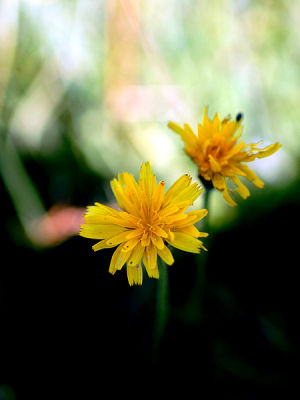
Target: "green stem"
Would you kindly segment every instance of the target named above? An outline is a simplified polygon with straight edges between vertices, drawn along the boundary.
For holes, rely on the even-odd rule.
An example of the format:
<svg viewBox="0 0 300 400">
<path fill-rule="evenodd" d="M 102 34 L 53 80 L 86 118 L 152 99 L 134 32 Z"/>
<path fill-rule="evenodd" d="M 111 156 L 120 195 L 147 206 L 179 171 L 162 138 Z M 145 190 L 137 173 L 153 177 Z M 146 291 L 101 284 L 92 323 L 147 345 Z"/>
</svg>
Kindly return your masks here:
<svg viewBox="0 0 300 400">
<path fill-rule="evenodd" d="M 156 349 L 157 349 L 164 333 L 167 321 L 168 313 L 168 273 L 167 266 L 160 258 L 158 262 L 159 268 L 160 276 L 157 283 L 157 298 L 156 315 L 155 338 L 155 345 Z"/>
<path fill-rule="evenodd" d="M 211 189 L 205 189 L 204 194 L 204 201 L 203 208 L 209 210 L 209 202 L 211 191 Z M 208 229 L 208 215 L 207 215 L 204 220 L 205 228 L 206 229 Z"/>
<path fill-rule="evenodd" d="M 206 269 L 207 251 L 202 250 L 199 256 L 199 265 L 197 265 L 194 286 L 193 286 L 188 306 L 191 317 L 192 315 L 192 320 L 197 321 L 202 321 L 204 314 L 204 299 L 206 276 Z M 204 201 L 203 208 L 209 210 L 209 204 L 211 189 L 205 189 L 204 196 Z M 209 217 L 209 213 L 204 219 L 204 223 L 202 227 L 201 226 L 201 231 L 210 233 L 208 217 Z"/>
<path fill-rule="evenodd" d="M 201 304 L 200 308 L 202 317 L 203 315 L 203 305 L 205 288 L 206 276 L 206 268 L 207 252 L 203 250 L 201 255 L 200 253 L 200 258 L 202 255 L 202 260 L 201 265 L 198 266 L 196 276 L 196 287 L 199 290 L 201 299 Z M 203 208 L 208 210 L 208 214 L 207 215 L 204 219 L 204 223 L 202 228 L 203 232 L 206 232 L 210 234 L 210 228 L 209 221 L 210 213 L 209 204 L 211 192 L 213 190 L 209 189 L 206 189 L 204 193 L 204 206 Z M 205 246 L 208 248 L 208 245 Z"/>
</svg>

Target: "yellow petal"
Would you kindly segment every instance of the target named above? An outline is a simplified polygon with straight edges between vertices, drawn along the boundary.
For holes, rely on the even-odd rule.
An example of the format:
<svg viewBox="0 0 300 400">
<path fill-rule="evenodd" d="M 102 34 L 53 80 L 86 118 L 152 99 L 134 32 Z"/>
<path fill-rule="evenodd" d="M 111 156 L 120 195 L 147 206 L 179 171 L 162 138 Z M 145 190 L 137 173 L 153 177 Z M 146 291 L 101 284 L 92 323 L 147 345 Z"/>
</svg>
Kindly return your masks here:
<svg viewBox="0 0 300 400">
<path fill-rule="evenodd" d="M 87 224 L 118 225 L 122 227 L 127 227 L 129 228 L 136 227 L 138 219 L 137 217 L 132 216 L 126 212 L 122 212 L 118 211 L 114 216 L 108 215 L 103 215 L 89 214 L 85 215 L 85 223 Z"/>
<path fill-rule="evenodd" d="M 171 187 L 168 191 L 165 196 L 165 205 L 168 204 L 177 205 L 178 207 L 182 207 L 190 205 L 198 198 L 203 191 L 197 183 L 190 184 L 191 182 L 191 177 L 187 176 L 188 175 L 184 175 L 176 181 Z"/>
<path fill-rule="evenodd" d="M 146 268 L 152 270 L 156 268 L 157 268 L 157 250 L 155 246 L 151 244 L 145 248 L 145 251 L 143 255 L 143 262 Z"/>
<path fill-rule="evenodd" d="M 116 178 L 113 178 L 110 183 L 111 187 L 111 188 L 118 203 L 121 208 L 125 209 L 122 198 L 124 197 L 123 192 L 122 186 L 121 188 L 120 184 Z"/>
<path fill-rule="evenodd" d="M 218 190 L 222 191 L 226 188 L 226 184 L 225 177 L 222 175 L 218 173 L 217 174 L 213 174 L 212 179 L 213 186 Z"/>
<path fill-rule="evenodd" d="M 176 224 L 176 226 L 178 222 L 186 219 L 187 217 L 187 213 L 181 212 L 179 212 L 175 214 L 167 217 L 165 220 L 168 224 L 168 225 L 172 224 Z"/>
<path fill-rule="evenodd" d="M 185 141 L 188 147 L 190 147 L 194 149 L 196 148 L 197 150 L 198 146 L 198 141 L 197 137 L 192 129 L 188 123 L 186 123 L 184 124 L 184 128 L 186 135 L 187 140 L 185 140 Z"/>
<path fill-rule="evenodd" d="M 223 135 L 228 139 L 232 136 L 233 136 L 236 130 L 240 125 L 241 124 L 237 124 L 236 121 L 229 121 L 227 116 L 227 120 L 225 119 L 223 120 L 222 125 L 222 135 Z M 242 129 L 241 128 L 238 134 L 238 138 L 240 136 L 241 132 Z"/>
<path fill-rule="evenodd" d="M 135 205 L 135 207 L 139 207 L 140 189 L 139 185 L 136 182 L 132 174 L 127 173 L 129 172 L 125 172 L 121 174 L 119 174 L 119 184 L 123 187 L 124 196 L 128 198 L 131 203 Z"/>
<path fill-rule="evenodd" d="M 235 165 L 231 164 L 226 165 L 222 166 L 222 174 L 225 176 L 230 177 L 235 175 L 246 176 L 245 172 L 244 172 L 236 165 L 240 165 L 239 164 Z"/>
<path fill-rule="evenodd" d="M 135 180 L 133 175 L 128 173 L 129 172 L 123 172 L 121 176 L 122 181 L 126 188 L 127 192 L 132 194 L 136 196 L 138 195 L 139 189 L 137 182 Z"/>
<path fill-rule="evenodd" d="M 101 204 L 97 202 L 96 202 L 94 206 L 88 206 L 86 215 L 94 214 L 95 215 L 108 215 L 115 216 L 118 212 L 118 211 L 112 208 Z"/>
<path fill-rule="evenodd" d="M 161 217 L 165 217 L 173 214 L 177 212 L 178 210 L 179 212 L 179 207 L 177 206 L 164 206 L 164 208 L 163 209 L 159 211 L 159 216 Z"/>
<path fill-rule="evenodd" d="M 219 173 L 221 171 L 221 167 L 217 160 L 210 154 L 209 155 L 209 161 L 211 169 L 213 173 Z"/>
<path fill-rule="evenodd" d="M 202 209 L 200 210 L 196 210 L 187 212 L 186 214 L 189 216 L 193 216 L 197 217 L 197 221 L 196 222 L 202 219 L 208 214 L 208 210 L 206 209 Z"/>
<path fill-rule="evenodd" d="M 164 238 L 167 238 L 168 236 L 168 235 L 163 229 L 158 226 L 154 226 L 152 230 L 153 233 Z"/>
<path fill-rule="evenodd" d="M 150 245 L 150 240 L 151 242 L 150 235 L 146 233 L 144 234 L 143 235 L 141 239 L 141 244 L 144 248 L 145 247 Z"/>
<path fill-rule="evenodd" d="M 162 249 L 164 247 L 164 243 L 161 237 L 156 235 L 151 235 L 151 240 L 154 245 L 159 249 Z"/>
<path fill-rule="evenodd" d="M 203 113 L 203 117 L 202 124 L 204 129 L 207 130 L 208 133 L 210 133 L 210 129 L 211 123 L 210 119 L 209 119 L 207 114 L 208 110 L 208 106 L 204 107 Z"/>
<path fill-rule="evenodd" d="M 172 240 L 167 240 L 169 244 L 181 250 L 193 253 L 200 253 L 200 250 L 202 246 L 201 242 L 195 238 L 180 232 L 173 232 L 174 234 L 174 239 Z"/>
<path fill-rule="evenodd" d="M 208 214 L 208 210 L 207 209 L 204 209 L 200 210 L 196 210 L 185 213 L 186 217 L 187 216 L 185 219 L 178 221 L 176 221 L 176 226 L 178 229 L 195 224 L 197 222 L 202 219 Z"/>
<path fill-rule="evenodd" d="M 201 149 L 203 145 L 203 144 L 206 140 L 207 139 L 206 135 L 206 131 L 202 125 L 203 124 L 198 123 L 197 127 L 198 133 L 199 148 Z"/>
<path fill-rule="evenodd" d="M 193 147 L 197 147 L 198 142 L 196 137 L 193 131 L 188 124 L 185 124 L 183 129 L 182 127 L 181 127 L 177 124 L 173 122 L 169 122 L 168 125 L 168 127 L 176 133 L 180 135 L 183 141 L 189 146 Z"/>
<path fill-rule="evenodd" d="M 99 242 L 92 246 L 92 248 L 95 252 L 96 251 L 106 248 L 111 248 L 116 246 L 114 245 L 108 245 L 106 242 L 106 240 L 103 240 Z"/>
<path fill-rule="evenodd" d="M 118 223 L 120 226 L 124 226 L 132 228 L 136 228 L 138 225 L 139 220 L 140 222 L 140 217 L 138 216 L 132 215 L 126 212 L 124 212 L 118 211 L 118 216 L 117 214 L 118 219 Z"/>
<path fill-rule="evenodd" d="M 250 196 L 250 193 L 248 189 L 240 180 L 237 176 L 230 177 L 237 186 L 236 192 L 244 199 L 245 199 Z"/>
<path fill-rule="evenodd" d="M 159 279 L 159 272 L 157 264 L 156 267 L 153 269 L 151 269 L 144 264 L 148 275 L 150 279 L 151 278 Z"/>
<path fill-rule="evenodd" d="M 133 249 L 129 258 L 128 257 L 127 265 L 131 266 L 139 264 L 143 256 L 145 250 L 145 246 L 144 248 L 139 242 Z"/>
<path fill-rule="evenodd" d="M 159 249 L 157 250 L 158 254 L 166 264 L 171 265 L 174 263 L 174 259 L 172 254 L 168 247 L 166 246 L 165 246 L 161 249 Z"/>
<path fill-rule="evenodd" d="M 203 191 L 198 184 L 198 183 L 195 182 L 187 188 L 182 191 L 174 200 L 175 201 L 179 203 L 181 202 L 188 201 L 194 202 L 201 194 Z"/>
<path fill-rule="evenodd" d="M 280 149 L 281 145 L 281 144 L 277 142 L 268 146 L 263 149 L 259 149 L 258 153 L 255 154 L 255 157 L 258 158 L 263 158 L 271 155 Z"/>
<path fill-rule="evenodd" d="M 127 231 L 127 234 L 126 239 L 128 240 L 136 238 L 140 238 L 142 236 L 143 232 L 143 230 L 141 229 L 135 229 L 133 230 Z"/>
<path fill-rule="evenodd" d="M 259 188 L 263 188 L 264 186 L 264 182 L 257 177 L 257 176 L 248 166 L 240 164 L 239 167 L 244 173 L 245 171 L 246 177 L 246 178 L 256 186 Z"/>
<path fill-rule="evenodd" d="M 241 142 L 236 145 L 232 147 L 232 149 L 228 151 L 224 158 L 225 159 L 229 160 L 230 159 L 237 156 L 245 147 L 245 143 L 243 142 Z M 244 157 L 244 154 L 247 155 L 247 153 L 242 153 L 242 157 Z"/>
<path fill-rule="evenodd" d="M 199 230 L 199 236 L 197 237 L 205 237 L 209 236 L 209 233 L 204 232 L 200 232 Z"/>
<path fill-rule="evenodd" d="M 111 182 L 111 187 L 116 199 L 118 203 L 122 209 L 130 214 L 137 215 L 138 215 L 138 210 L 134 203 L 132 203 L 124 191 L 124 189 L 120 183 L 119 181 L 114 178 Z"/>
<path fill-rule="evenodd" d="M 142 285 L 143 275 L 143 273 L 141 265 L 136 265 L 132 266 L 127 264 L 127 274 L 129 285 L 131 286 L 135 284 L 140 285 Z"/>
<path fill-rule="evenodd" d="M 165 182 L 161 180 L 155 189 L 153 194 L 152 205 L 153 210 L 159 211 L 158 210 L 160 209 L 163 202 L 164 198 Z"/>
<path fill-rule="evenodd" d="M 116 222 L 116 218 L 115 216 L 105 215 L 101 215 L 93 213 L 88 213 L 90 214 L 86 214 L 84 218 L 86 224 L 115 224 Z"/>
<path fill-rule="evenodd" d="M 174 197 L 178 195 L 182 191 L 187 188 L 190 184 L 192 179 L 189 175 L 185 174 L 175 181 L 173 185 L 169 188 L 165 196 L 165 202 L 166 204 L 169 200 L 169 199 Z"/>
<path fill-rule="evenodd" d="M 113 274 L 114 274 L 116 270 L 120 270 L 126 262 L 130 256 L 131 254 L 131 252 L 130 251 L 126 252 L 122 251 L 123 245 L 124 244 L 120 244 L 113 254 L 111 260 L 109 268 L 109 272 Z"/>
<path fill-rule="evenodd" d="M 203 234 L 204 233 L 199 232 L 197 228 L 193 225 L 189 225 L 191 226 L 184 227 L 180 229 L 180 233 L 181 232 L 196 238 L 202 237 L 200 236 L 204 237 Z M 206 235 L 208 235 L 207 233 Z"/>
<path fill-rule="evenodd" d="M 140 239 L 138 238 L 135 238 L 131 239 L 124 243 L 124 245 L 122 251 L 126 252 L 131 250 L 139 243 Z"/>
<path fill-rule="evenodd" d="M 169 242 L 170 240 L 174 240 L 175 236 L 173 232 L 170 230 L 168 232 L 168 238 Z"/>
<path fill-rule="evenodd" d="M 147 162 L 142 165 L 140 172 L 139 183 L 140 186 L 144 191 L 149 201 L 152 197 L 154 191 L 156 187 L 156 178 L 154 174 L 152 172 L 150 162 Z"/>
<path fill-rule="evenodd" d="M 185 130 L 179 125 L 178 124 L 171 121 L 168 122 L 168 127 L 176 133 L 180 135 L 180 136 L 184 136 L 185 134 Z"/>
<path fill-rule="evenodd" d="M 81 225 L 80 236 L 93 239 L 106 239 L 126 231 L 127 233 L 127 229 L 116 225 L 103 225 L 89 224 Z"/>
<path fill-rule="evenodd" d="M 225 188 L 222 193 L 223 195 L 224 200 L 232 206 L 236 206 L 237 204 L 230 196 L 228 192 L 228 190 L 229 189 Z"/>
<path fill-rule="evenodd" d="M 212 122 L 213 130 L 216 132 L 218 132 L 220 127 L 220 119 L 218 113 L 216 113 Z"/>
<path fill-rule="evenodd" d="M 119 234 L 112 237 L 107 240 L 106 241 L 108 245 L 112 245 L 115 246 L 123 242 L 127 239 L 128 233 L 127 229 L 125 232 L 119 233 Z"/>
</svg>

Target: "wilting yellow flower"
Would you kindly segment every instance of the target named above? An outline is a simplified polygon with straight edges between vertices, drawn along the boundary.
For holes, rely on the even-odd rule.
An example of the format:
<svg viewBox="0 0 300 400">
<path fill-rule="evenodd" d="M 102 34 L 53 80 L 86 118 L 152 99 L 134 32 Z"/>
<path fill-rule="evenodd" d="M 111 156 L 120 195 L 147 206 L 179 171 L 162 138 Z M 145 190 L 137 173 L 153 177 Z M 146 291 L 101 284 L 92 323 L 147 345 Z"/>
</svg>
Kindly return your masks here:
<svg viewBox="0 0 300 400">
<path fill-rule="evenodd" d="M 97 203 L 93 206 L 88 206 L 85 218 L 85 225 L 81 226 L 80 236 L 101 240 L 93 246 L 93 251 L 118 246 L 112 256 L 109 268 L 109 272 L 113 274 L 126 263 L 128 280 L 130 285 L 136 284 L 141 285 L 143 276 L 142 263 L 145 267 L 149 277 L 159 278 L 159 273 L 157 261 L 157 255 L 168 265 L 173 264 L 174 260 L 171 252 L 165 242 L 181 250 L 193 253 L 199 253 L 202 248 L 206 250 L 199 238 L 209 235 L 200 231 L 193 225 L 207 215 L 207 210 L 192 211 L 186 212 L 187 208 L 198 198 L 202 191 L 197 183 L 191 183 L 191 177 L 184 175 L 177 180 L 165 194 L 165 183 L 161 180 L 157 185 L 155 175 L 152 173 L 150 163 L 146 161 L 141 168 L 138 184 L 132 175 L 126 172 L 119 174 L 117 179 L 111 180 L 111 186 L 120 209 L 119 210 Z"/>
<path fill-rule="evenodd" d="M 235 121 L 230 121 L 229 116 L 221 121 L 217 113 L 212 121 L 207 117 L 207 108 L 205 108 L 203 114 L 203 122 L 198 124 L 198 137 L 193 131 L 189 125 L 185 123 L 183 128 L 173 122 L 169 122 L 168 125 L 173 131 L 180 135 L 185 144 L 185 151 L 198 166 L 200 179 L 209 187 L 210 185 L 223 193 L 223 197 L 230 205 L 235 206 L 236 204 L 230 196 L 229 191 L 234 192 L 227 187 L 226 178 L 231 179 L 237 187 L 235 190 L 242 198 L 246 199 L 250 194 L 249 189 L 239 180 L 238 175 L 243 176 L 259 188 L 263 188 L 264 184 L 250 168 L 244 164 L 259 158 L 264 158 L 276 152 L 281 146 L 278 142 L 261 149 L 256 147 L 262 143 L 246 144 L 242 141 L 237 144 L 242 132 L 242 124 L 241 126 L 242 115 L 238 114 Z"/>
</svg>

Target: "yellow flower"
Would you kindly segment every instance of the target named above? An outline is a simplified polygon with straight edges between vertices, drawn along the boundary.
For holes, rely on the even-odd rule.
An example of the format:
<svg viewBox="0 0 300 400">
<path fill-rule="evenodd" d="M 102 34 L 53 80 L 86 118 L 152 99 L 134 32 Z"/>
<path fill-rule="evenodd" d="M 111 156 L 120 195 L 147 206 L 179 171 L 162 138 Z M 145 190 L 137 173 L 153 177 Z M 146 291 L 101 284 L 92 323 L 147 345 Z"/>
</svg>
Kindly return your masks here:
<svg viewBox="0 0 300 400">
<path fill-rule="evenodd" d="M 212 121 L 207 117 L 207 108 L 205 108 L 203 114 L 203 122 L 198 124 L 198 137 L 186 122 L 183 128 L 173 122 L 168 123 L 169 128 L 180 135 L 185 144 L 185 151 L 197 165 L 199 170 L 199 175 L 204 185 L 208 187 L 213 187 L 222 192 L 224 200 L 232 206 L 236 205 L 235 201 L 230 197 L 229 192 L 234 192 L 227 187 L 226 178 L 231 179 L 236 186 L 236 191 L 242 198 L 246 199 L 250 194 L 249 189 L 239 180 L 238 175 L 243 176 L 259 188 L 263 188 L 264 184 L 250 168 L 245 163 L 255 160 L 257 158 L 264 158 L 276 152 L 282 145 L 278 142 L 261 149 L 256 147 L 262 142 L 254 144 L 246 144 L 242 141 L 237 144 L 242 132 L 242 114 L 238 114 L 235 121 L 230 121 L 229 116 L 221 121 L 217 113 Z"/>
<path fill-rule="evenodd" d="M 172 254 L 165 242 L 181 250 L 193 253 L 199 253 L 201 249 L 206 250 L 199 238 L 209 235 L 200 231 L 193 225 L 207 215 L 207 209 L 186 212 L 187 208 L 198 198 L 202 191 L 197 183 L 191 183 L 191 177 L 184 175 L 173 184 L 165 194 L 165 181 L 156 182 L 156 176 L 152 173 L 150 163 L 146 161 L 141 168 L 138 184 L 132 175 L 126 172 L 119 174 L 117 179 L 111 180 L 111 186 L 120 209 L 119 210 L 97 203 L 93 206 L 88 206 L 85 218 L 85 224 L 81 226 L 80 236 L 101 240 L 93 246 L 93 251 L 118 246 L 112 256 L 109 268 L 109 272 L 113 274 L 127 263 L 127 273 L 129 284 L 142 284 L 143 275 L 142 262 L 145 267 L 149 277 L 159 278 L 159 272 L 157 262 L 157 255 L 167 264 L 171 265 L 174 261 Z"/>
</svg>

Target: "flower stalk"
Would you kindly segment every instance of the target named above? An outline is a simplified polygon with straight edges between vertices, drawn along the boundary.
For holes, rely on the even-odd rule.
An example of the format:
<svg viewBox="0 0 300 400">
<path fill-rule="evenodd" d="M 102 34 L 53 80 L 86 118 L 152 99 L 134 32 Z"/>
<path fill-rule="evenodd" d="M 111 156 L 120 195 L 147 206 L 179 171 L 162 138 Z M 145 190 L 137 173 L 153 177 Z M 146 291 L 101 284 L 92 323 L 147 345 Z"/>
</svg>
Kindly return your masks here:
<svg viewBox="0 0 300 400">
<path fill-rule="evenodd" d="M 161 260 L 159 260 L 159 270 L 160 276 L 157 285 L 156 321 L 155 326 L 155 336 L 154 341 L 155 349 L 157 350 L 160 342 L 163 336 L 167 324 L 169 309 L 168 299 L 169 295 L 168 280 L 168 268 L 166 264 Z"/>
<path fill-rule="evenodd" d="M 204 320 L 204 305 L 206 282 L 206 272 L 207 260 L 208 252 L 204 252 L 200 260 L 196 264 L 196 271 L 194 281 L 186 307 L 185 316 L 192 322 L 198 323 Z M 204 191 L 204 204 L 209 210 L 209 203 L 212 190 L 209 189 Z M 209 233 L 210 227 L 206 216 L 205 224 L 203 228 Z"/>
</svg>

